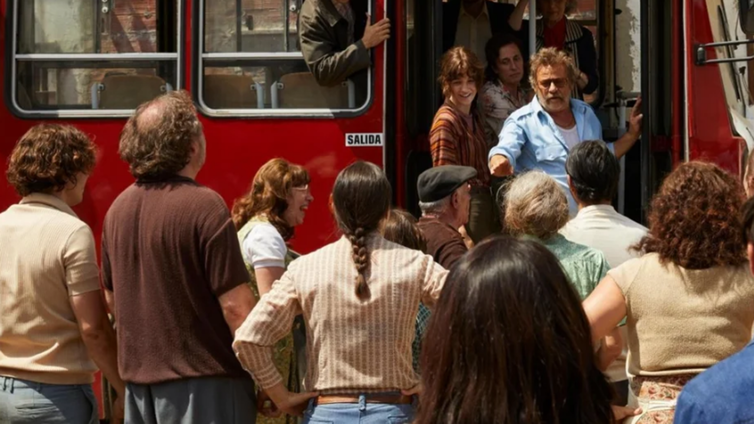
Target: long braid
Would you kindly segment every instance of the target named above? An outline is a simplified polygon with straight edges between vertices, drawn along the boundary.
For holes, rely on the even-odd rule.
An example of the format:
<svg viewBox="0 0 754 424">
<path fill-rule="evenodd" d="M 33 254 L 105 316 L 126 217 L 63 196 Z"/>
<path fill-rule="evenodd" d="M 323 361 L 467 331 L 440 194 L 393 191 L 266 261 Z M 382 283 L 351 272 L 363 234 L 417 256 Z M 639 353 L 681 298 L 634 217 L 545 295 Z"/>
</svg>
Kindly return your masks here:
<svg viewBox="0 0 754 424">
<path fill-rule="evenodd" d="M 352 256 L 358 274 L 356 278 L 356 286 L 355 293 L 360 300 L 367 300 L 370 296 L 370 291 L 366 280 L 366 276 L 369 266 L 370 253 L 366 244 L 366 237 L 367 233 L 363 227 L 359 227 L 351 234 L 347 235 L 347 237 L 351 243 L 353 251 Z"/>
</svg>

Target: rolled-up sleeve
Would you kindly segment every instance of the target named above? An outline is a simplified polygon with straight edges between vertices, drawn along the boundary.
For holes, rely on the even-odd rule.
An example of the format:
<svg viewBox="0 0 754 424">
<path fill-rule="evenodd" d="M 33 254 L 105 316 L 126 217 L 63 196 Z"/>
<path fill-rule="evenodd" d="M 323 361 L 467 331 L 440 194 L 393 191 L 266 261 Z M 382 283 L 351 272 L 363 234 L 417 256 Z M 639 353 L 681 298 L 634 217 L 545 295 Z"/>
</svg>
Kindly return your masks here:
<svg viewBox="0 0 754 424">
<path fill-rule="evenodd" d="M 505 123 L 499 137 L 499 141 L 497 145 L 491 149 L 488 156 L 488 160 L 492 158 L 495 155 L 502 155 L 507 157 L 513 169 L 516 169 L 516 162 L 521 153 L 523 147 L 526 141 L 526 133 L 519 123 L 509 118 Z"/>
<path fill-rule="evenodd" d="M 236 333 L 233 347 L 240 362 L 262 389 L 267 389 L 284 381 L 274 363 L 272 349 L 277 342 L 285 337 L 291 330 L 294 318 L 301 310 L 291 271 L 290 270 L 274 283 L 270 292 L 263 296 Z"/>
</svg>

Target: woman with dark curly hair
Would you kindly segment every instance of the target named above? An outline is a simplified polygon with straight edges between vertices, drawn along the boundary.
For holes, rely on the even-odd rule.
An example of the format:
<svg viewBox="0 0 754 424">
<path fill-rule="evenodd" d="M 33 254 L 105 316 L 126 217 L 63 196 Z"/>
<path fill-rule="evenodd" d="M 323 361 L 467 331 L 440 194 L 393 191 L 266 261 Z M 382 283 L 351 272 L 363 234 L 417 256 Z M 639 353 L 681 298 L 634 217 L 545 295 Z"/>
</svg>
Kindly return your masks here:
<svg viewBox="0 0 754 424">
<path fill-rule="evenodd" d="M 87 180 L 95 165 L 95 146 L 85 134 L 71 126 L 45 124 L 33 127 L 20 139 L 10 155 L 7 172 L 8 180 L 22 198 L 19 204 L 13 205 L 0 215 L 0 334 L 0 422 L 5 423 L 53 423 L 98 424 L 98 409 L 91 386 L 96 370 L 100 369 L 118 394 L 114 419 L 122 417 L 125 386 L 118 373 L 115 336 L 109 322 L 100 289 L 95 243 L 90 227 L 78 218 L 72 207 L 82 202 Z"/>
<path fill-rule="evenodd" d="M 667 177 L 652 203 L 649 216 L 649 233 L 636 246 L 645 256 L 630 260 L 610 271 L 583 305 L 591 325 L 593 339 L 598 340 L 612 330 L 623 318 L 627 318 L 628 342 L 629 405 L 641 405 L 645 412 L 630 423 L 670 423 L 673 419 L 676 399 L 686 382 L 701 372 L 743 348 L 749 342 L 754 321 L 754 281 L 749 272 L 739 211 L 743 203 L 744 193 L 739 181 L 715 165 L 701 162 L 692 162 L 681 165 Z"/>
<path fill-rule="evenodd" d="M 261 167 L 253 179 L 250 191 L 235 201 L 232 212 L 232 218 L 238 232 L 238 236 L 245 262 L 250 274 L 250 285 L 258 298 L 269 292 L 274 282 L 282 276 L 289 263 L 299 255 L 288 248 L 287 243 L 292 237 L 295 227 L 302 224 L 309 204 L 313 200 L 309 188 L 310 177 L 305 168 L 277 158 L 269 161 Z M 288 390 L 299 391 L 303 370 L 298 368 L 297 352 L 303 353 L 303 323 L 299 318 L 294 321 L 293 332 L 277 344 L 274 350 L 275 364 L 283 373 Z M 265 416 L 256 418 L 259 423 L 285 423 L 292 418 L 285 416 L 275 418 L 276 413 L 272 412 L 265 393 L 260 392 L 257 397 L 257 410 Z"/>
</svg>

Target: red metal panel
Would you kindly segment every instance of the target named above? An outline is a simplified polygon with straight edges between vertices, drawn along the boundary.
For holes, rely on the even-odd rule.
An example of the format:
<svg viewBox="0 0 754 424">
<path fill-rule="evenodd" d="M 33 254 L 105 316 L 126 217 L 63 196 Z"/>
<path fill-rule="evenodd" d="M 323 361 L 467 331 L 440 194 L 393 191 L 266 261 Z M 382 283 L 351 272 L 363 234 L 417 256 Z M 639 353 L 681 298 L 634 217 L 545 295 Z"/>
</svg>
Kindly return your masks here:
<svg viewBox="0 0 754 424">
<path fill-rule="evenodd" d="M 683 0 L 688 2 L 686 18 L 689 26 L 687 45 L 689 49 L 685 58 L 688 77 L 688 114 L 689 160 L 701 159 L 712 161 L 737 175 L 740 171 L 742 139 L 733 136 L 719 66 L 715 65 L 696 66 L 694 56 L 694 48 L 697 44 L 714 42 L 706 0 Z M 713 49 L 708 49 L 708 58 L 713 59 L 717 57 Z"/>
</svg>

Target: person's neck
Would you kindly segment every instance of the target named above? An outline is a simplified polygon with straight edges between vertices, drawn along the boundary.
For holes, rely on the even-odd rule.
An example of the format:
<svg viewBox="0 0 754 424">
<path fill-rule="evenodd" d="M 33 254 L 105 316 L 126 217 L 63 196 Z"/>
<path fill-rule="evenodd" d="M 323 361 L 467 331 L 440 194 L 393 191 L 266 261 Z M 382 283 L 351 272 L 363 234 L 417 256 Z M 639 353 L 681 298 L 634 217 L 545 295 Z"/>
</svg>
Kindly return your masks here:
<svg viewBox="0 0 754 424">
<path fill-rule="evenodd" d="M 485 5 L 485 0 L 481 1 L 478 1 L 474 3 L 469 4 L 465 2 L 463 2 L 462 6 L 466 12 L 470 15 L 475 18 L 479 17 L 482 12 Z"/>
<path fill-rule="evenodd" d="M 457 229 L 466 223 L 460 222 L 460 221 L 452 211 L 445 210 L 445 211 L 438 213 L 425 213 L 421 216 L 431 219 L 435 219 L 449 225 L 455 229 Z"/>
<path fill-rule="evenodd" d="M 551 28 L 555 26 L 561 22 L 566 17 L 561 17 L 560 19 L 556 20 L 545 20 L 545 24 L 547 28 Z"/>
<path fill-rule="evenodd" d="M 557 126 L 564 128 L 572 128 L 575 124 L 575 118 L 570 108 L 568 108 L 561 111 L 555 112 L 548 112 Z"/>
<path fill-rule="evenodd" d="M 197 167 L 192 166 L 192 164 L 188 164 L 188 165 L 178 172 L 177 175 L 195 180 L 198 174 L 199 170 Z"/>
<path fill-rule="evenodd" d="M 518 84 L 513 84 L 507 83 L 501 80 L 501 83 L 505 90 L 513 95 L 514 97 L 518 95 Z"/>
<path fill-rule="evenodd" d="M 455 103 L 451 97 L 449 100 L 448 98 L 448 103 L 455 109 L 460 112 L 466 115 L 470 115 L 471 113 L 471 105 L 461 105 L 456 102 Z"/>
<path fill-rule="evenodd" d="M 63 202 L 70 207 L 76 206 L 79 202 L 74 202 L 73 197 L 70 190 L 61 190 L 47 193 L 59 199 Z"/>
<path fill-rule="evenodd" d="M 578 211 L 582 211 L 581 210 L 591 206 L 606 205 L 612 205 L 612 201 L 607 200 L 599 202 L 586 204 L 588 203 L 577 202 L 578 207 Z"/>
</svg>

